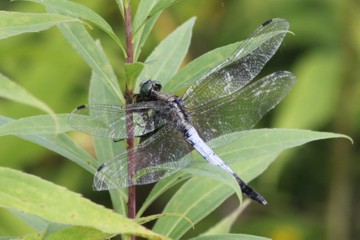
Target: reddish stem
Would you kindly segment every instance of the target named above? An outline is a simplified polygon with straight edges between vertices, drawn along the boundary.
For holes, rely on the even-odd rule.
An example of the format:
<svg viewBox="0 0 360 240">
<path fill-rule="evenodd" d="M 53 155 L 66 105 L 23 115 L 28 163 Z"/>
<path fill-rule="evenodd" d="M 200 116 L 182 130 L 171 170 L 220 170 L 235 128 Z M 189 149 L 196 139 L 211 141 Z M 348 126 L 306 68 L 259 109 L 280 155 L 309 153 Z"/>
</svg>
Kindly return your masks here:
<svg viewBox="0 0 360 240">
<path fill-rule="evenodd" d="M 133 46 L 132 25 L 131 11 L 130 4 L 130 0 L 129 1 L 126 7 L 126 4 L 125 7 L 124 12 L 125 18 L 125 22 L 126 40 L 126 51 L 127 57 L 126 62 L 129 63 L 133 63 L 134 59 L 133 58 L 134 51 Z"/>
<path fill-rule="evenodd" d="M 130 4 L 130 0 L 124 5 L 126 40 L 126 55 L 127 53 L 126 62 L 129 63 L 133 63 L 134 59 L 133 58 L 133 47 L 132 24 L 131 11 Z M 136 189 L 135 185 L 128 187 L 128 218 L 136 218 Z M 127 125 L 126 123 L 127 133 L 128 137 L 127 138 L 128 150 L 134 149 L 133 121 L 131 112 L 127 112 Z M 131 182 L 135 173 L 135 165 L 136 163 L 133 154 L 129 150 L 128 155 L 128 178 Z M 126 88 L 126 104 L 132 104 L 132 98 L 133 94 L 132 89 Z M 136 238 L 135 236 L 131 236 L 131 240 L 135 240 Z"/>
</svg>

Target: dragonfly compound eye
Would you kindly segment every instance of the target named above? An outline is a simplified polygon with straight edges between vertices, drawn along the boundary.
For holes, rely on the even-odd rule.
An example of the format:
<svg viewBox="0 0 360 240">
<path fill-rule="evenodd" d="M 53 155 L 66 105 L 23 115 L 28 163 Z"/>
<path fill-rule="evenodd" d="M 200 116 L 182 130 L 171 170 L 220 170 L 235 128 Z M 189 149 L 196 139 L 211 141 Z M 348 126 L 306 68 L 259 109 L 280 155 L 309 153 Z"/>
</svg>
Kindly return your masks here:
<svg viewBox="0 0 360 240">
<path fill-rule="evenodd" d="M 159 81 L 147 80 L 142 83 L 140 87 L 140 95 L 147 97 L 149 97 L 150 96 L 152 91 L 154 91 L 159 92 L 162 88 L 162 87 Z"/>
<path fill-rule="evenodd" d="M 151 94 L 152 86 L 152 81 L 150 80 L 146 80 L 148 81 L 144 81 L 141 85 L 140 91 L 140 95 L 145 96 L 149 96 Z"/>
<path fill-rule="evenodd" d="M 162 87 L 161 83 L 158 81 L 153 81 L 153 90 L 159 92 L 161 91 Z"/>
</svg>

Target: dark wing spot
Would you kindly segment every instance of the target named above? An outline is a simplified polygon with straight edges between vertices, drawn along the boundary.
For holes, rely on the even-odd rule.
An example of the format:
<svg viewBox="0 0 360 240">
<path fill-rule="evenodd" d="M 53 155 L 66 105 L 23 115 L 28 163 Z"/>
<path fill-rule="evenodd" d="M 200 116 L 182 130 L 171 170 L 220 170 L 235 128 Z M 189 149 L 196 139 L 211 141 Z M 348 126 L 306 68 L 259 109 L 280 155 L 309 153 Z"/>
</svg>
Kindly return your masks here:
<svg viewBox="0 0 360 240">
<path fill-rule="evenodd" d="M 269 24 L 274 20 L 270 19 L 266 21 L 262 24 L 263 27 Z"/>
<path fill-rule="evenodd" d="M 101 171 L 105 166 L 104 162 L 103 164 L 102 164 L 98 167 L 97 172 Z"/>
<path fill-rule="evenodd" d="M 86 105 L 80 105 L 82 106 L 78 106 L 76 109 L 78 110 L 86 108 Z"/>
</svg>

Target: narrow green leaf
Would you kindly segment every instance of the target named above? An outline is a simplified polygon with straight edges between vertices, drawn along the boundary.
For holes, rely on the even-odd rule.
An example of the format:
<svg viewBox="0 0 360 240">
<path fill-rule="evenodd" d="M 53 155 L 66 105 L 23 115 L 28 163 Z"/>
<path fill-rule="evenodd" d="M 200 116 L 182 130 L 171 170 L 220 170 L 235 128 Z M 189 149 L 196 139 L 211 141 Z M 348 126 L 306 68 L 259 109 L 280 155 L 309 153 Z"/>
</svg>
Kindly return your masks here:
<svg viewBox="0 0 360 240">
<path fill-rule="evenodd" d="M 217 234 L 223 234 L 230 233 L 231 228 L 234 223 L 238 218 L 241 213 L 248 207 L 252 200 L 246 199 L 236 210 L 231 213 L 226 217 L 220 221 L 214 226 L 204 233 L 200 235 L 203 236 L 209 236 Z"/>
<path fill-rule="evenodd" d="M 170 216 L 180 218 L 182 218 L 187 221 L 192 225 L 193 225 L 191 221 L 189 219 L 184 216 L 174 213 L 164 213 L 160 214 L 157 214 L 144 217 L 140 218 L 137 218 L 136 221 L 140 224 L 144 224 L 155 220 L 165 216 Z"/>
<path fill-rule="evenodd" d="M 37 231 L 42 232 L 40 231 L 45 231 L 48 226 L 49 223 L 46 221 L 36 216 L 25 214 L 19 211 L 12 209 L 8 210 L 11 211 L 14 215 L 18 217 L 28 224 L 34 229 Z"/>
<path fill-rule="evenodd" d="M 352 142 L 351 138 L 345 135 L 341 134 L 326 132 L 320 132 L 308 130 L 296 129 L 257 129 L 240 132 L 234 134 L 239 136 L 238 140 L 217 150 L 217 152 L 223 155 L 225 160 L 230 163 L 237 163 L 240 161 L 247 161 L 253 157 L 260 156 L 264 154 L 272 153 L 299 146 L 312 141 L 324 139 L 337 138 L 344 138 Z M 232 139 L 235 136 L 231 136 Z M 235 149 L 234 146 L 238 146 Z"/>
<path fill-rule="evenodd" d="M 155 0 L 151 1 L 141 0 L 136 11 L 133 23 L 133 28 L 136 33 L 144 23 L 149 17 L 149 14 L 153 8 L 157 5 L 160 0 Z"/>
<path fill-rule="evenodd" d="M 76 227 L 68 227 L 60 230 L 50 235 L 45 238 L 47 240 L 65 240 L 63 239 L 70 240 L 92 240 L 107 239 L 111 238 L 114 234 L 110 234 L 104 233 L 96 229 L 92 228 L 75 226 Z"/>
<path fill-rule="evenodd" d="M 90 82 L 89 95 L 89 104 L 107 104 L 122 105 L 122 104 L 114 93 L 108 89 L 102 80 L 101 76 L 100 76 L 93 71 Z M 95 147 L 99 158 L 101 162 L 107 161 L 114 157 L 117 154 L 125 150 L 125 147 L 120 144 L 121 143 L 116 143 L 111 139 L 100 137 L 94 137 L 95 141 Z M 96 146 L 100 143 L 101 147 Z M 105 145 L 109 145 L 106 148 Z"/>
<path fill-rule="evenodd" d="M 88 171 L 94 174 L 99 164 L 91 155 L 77 145 L 71 138 L 64 134 L 52 135 L 22 135 L 20 132 L 16 135 L 21 138 L 29 141 L 44 147 L 61 155 L 66 158 L 71 160 Z M 0 116 L 0 126 L 12 121 L 12 119 Z"/>
<path fill-rule="evenodd" d="M 145 65 L 143 63 L 135 62 L 137 63 L 127 64 L 126 62 L 125 66 L 125 70 L 126 84 L 129 90 L 130 89 L 135 89 L 136 81 L 143 70 Z M 125 89 L 125 88 L 126 87 L 122 88 Z M 143 80 L 145 80 L 144 78 Z"/>
<path fill-rule="evenodd" d="M 118 98 L 120 102 L 124 103 L 125 101 L 120 89 L 116 76 L 109 61 L 104 52 L 99 42 L 95 42 L 86 30 L 81 24 L 62 24 L 59 28 L 62 33 L 75 50 L 80 54 L 85 61 L 90 67 L 101 79 L 110 92 Z"/>
<path fill-rule="evenodd" d="M 99 75 L 93 72 L 90 82 L 89 95 L 89 104 L 112 104 L 121 105 L 118 99 L 106 86 Z M 94 144 L 97 157 L 99 161 L 98 164 L 109 161 L 114 158 L 118 154 L 124 152 L 126 148 L 123 144 L 119 142 L 115 142 L 111 139 L 99 137 L 94 137 Z M 127 211 L 126 200 L 127 202 L 127 196 L 126 189 L 120 189 L 116 190 L 111 190 L 110 193 L 113 205 L 115 210 L 121 214 L 125 215 Z"/>
<path fill-rule="evenodd" d="M 117 3 L 121 14 L 123 19 L 124 19 L 124 4 L 123 0 L 116 0 Z"/>
<path fill-rule="evenodd" d="M 169 80 L 173 77 L 178 70 L 182 62 L 185 57 L 189 47 L 191 39 L 192 33 L 192 29 L 196 18 L 192 18 L 180 26 L 175 30 L 160 43 L 148 57 L 145 62 L 145 66 L 143 70 L 138 79 L 137 83 L 146 79 L 154 79 L 158 80 L 165 86 Z"/>
<path fill-rule="evenodd" d="M 229 187 L 233 189 L 233 190 L 236 194 L 240 202 L 241 200 L 242 202 L 242 195 L 241 191 L 237 182 L 233 176 L 222 169 L 216 166 L 209 164 L 207 164 L 201 157 L 200 161 L 195 161 L 183 170 L 185 172 L 193 175 L 207 177 L 207 178 L 222 182 L 224 185 L 224 187 Z"/>
<path fill-rule="evenodd" d="M 41 135 L 48 134 L 57 134 L 66 132 L 72 130 L 68 123 L 68 114 L 56 114 L 56 117 L 58 120 L 59 125 L 55 124 L 51 115 L 39 115 L 23 118 L 16 120 L 14 120 L 0 126 L 0 136 L 7 135 L 24 135 L 37 134 Z"/>
<path fill-rule="evenodd" d="M 100 231 L 92 228 L 82 227 L 72 227 L 66 226 L 65 228 L 48 235 L 44 232 L 37 232 L 21 236 L 20 238 L 18 237 L 14 237 L 9 239 L 34 240 L 44 240 L 42 239 L 51 240 L 65 240 L 63 239 L 70 240 L 92 240 L 107 239 L 113 236 L 115 234 L 107 234 Z M 0 236 L 0 240 L 2 239 Z"/>
<path fill-rule="evenodd" d="M 219 206 L 224 200 L 224 195 L 227 197 L 232 194 L 232 190 L 228 190 L 231 188 L 224 188 L 222 183 L 218 181 L 210 179 L 205 179 L 208 181 L 201 181 L 202 177 L 194 177 L 183 184 L 168 203 L 163 212 L 174 212 L 182 214 L 190 219 L 195 224 L 199 222 L 204 217 Z M 174 239 L 179 239 L 192 227 L 188 222 L 178 218 L 164 217 L 157 221 L 154 227 L 154 231 L 159 232 Z M 179 202 L 180 198 L 183 199 Z"/>
<path fill-rule="evenodd" d="M 160 14 L 160 13 L 150 17 L 149 13 L 150 13 L 151 9 L 156 5 L 159 0 L 148 1 L 146 0 L 141 0 L 139 4 L 136 12 L 134 18 L 133 24 L 134 46 L 134 60 L 136 61 L 138 58 L 140 54 L 142 47 L 144 44 L 151 30 Z"/>
<path fill-rule="evenodd" d="M 188 87 L 192 84 L 204 74 L 208 72 L 213 68 L 220 63 L 225 59 L 230 57 L 239 46 L 241 42 L 236 43 L 217 48 L 209 52 L 208 52 L 192 61 L 179 71 L 167 84 L 163 86 L 164 88 L 164 92 L 169 92 L 174 93 L 180 90 L 182 90 Z"/>
<path fill-rule="evenodd" d="M 55 115 L 51 108 L 41 101 L 28 92 L 23 88 L 0 73 L 0 97 L 4 98 L 21 103 L 27 105 L 37 108 L 46 112 L 52 115 L 54 121 L 54 115 Z M 1 23 L 1 18 L 0 21 Z"/>
<path fill-rule="evenodd" d="M 0 39 L 2 39 L 17 35 L 24 33 L 33 32 L 38 32 L 49 28 L 61 23 L 72 22 L 80 22 L 79 19 L 61 15 L 57 14 L 39 13 L 25 13 L 5 11 L 0 11 Z"/>
<path fill-rule="evenodd" d="M 233 49 L 231 52 L 227 52 L 227 50 L 236 45 L 229 45 L 215 50 L 203 55 L 196 60 L 192 62 L 191 66 L 188 66 L 182 69 L 175 77 L 168 82 L 173 85 L 164 87 L 164 91 L 171 92 L 173 93 L 179 90 L 184 90 L 185 87 L 188 87 L 193 84 L 201 77 L 205 74 L 211 71 L 216 67 L 218 67 L 226 65 L 230 62 L 238 60 L 251 53 L 263 45 L 263 43 L 269 40 L 278 35 L 283 35 L 289 32 L 288 29 L 289 25 L 287 21 L 282 19 L 277 19 L 278 25 L 278 29 L 274 30 L 270 28 L 266 29 L 260 34 L 256 37 L 253 37 L 251 42 L 247 42 L 246 46 L 242 46 L 238 48 Z M 219 60 L 219 55 L 221 57 Z"/>
<path fill-rule="evenodd" d="M 28 1 L 38 3 L 43 5 L 48 8 L 56 10 L 59 14 L 77 18 L 84 19 L 89 21 L 97 26 L 109 35 L 119 46 L 122 50 L 125 57 L 125 51 L 123 46 L 121 42 L 114 32 L 110 25 L 99 15 L 97 13 L 85 6 L 71 1 L 63 0 L 14 0 L 17 1 Z"/>
<path fill-rule="evenodd" d="M 152 7 L 150 14 L 148 15 L 152 16 L 159 12 L 163 11 L 164 10 L 174 4 L 180 1 L 181 0 L 160 0 L 154 7 L 153 9 Z"/>
<path fill-rule="evenodd" d="M 87 152 L 75 143 L 70 137 L 65 134 L 61 134 L 57 135 L 53 135 L 41 136 L 36 135 L 22 136 L 18 136 L 30 141 L 47 148 L 50 150 L 55 152 L 61 155 L 77 164 L 89 172 L 94 174 L 99 164 L 97 160 L 95 159 Z"/>
<path fill-rule="evenodd" d="M 19 236 L 13 237 L 0 237 L 0 240 L 20 240 L 18 239 L 25 240 L 42 240 L 44 236 L 44 233 L 40 232 L 36 232 L 34 233 L 33 233 L 21 236 L 20 238 Z"/>
<path fill-rule="evenodd" d="M 17 239 L 26 240 L 64 240 L 64 239 L 69 240 L 91 240 L 106 239 L 110 238 L 113 234 L 109 234 L 103 233 L 102 232 L 91 228 L 81 227 L 69 227 L 67 226 L 64 230 L 60 230 L 50 235 L 47 235 L 43 232 L 37 232 L 21 236 L 22 237 L 17 237 L 7 238 L 5 239 L 19 240 Z M 4 239 L 0 237 L 0 240 Z"/>
<path fill-rule="evenodd" d="M 233 189 L 225 186 L 225 184 L 215 179 L 207 178 L 200 176 L 194 176 L 180 187 L 178 191 L 173 196 L 165 208 L 163 212 L 172 212 L 182 214 L 190 219 L 195 224 L 208 215 L 218 207 L 229 197 L 234 193 Z M 167 217 L 163 217 L 157 221 L 153 229 L 154 231 L 175 239 L 179 239 L 192 227 L 187 222 L 181 219 L 175 219 Z M 256 158 L 251 160 L 252 162 L 257 161 L 256 167 L 260 166 L 260 164 L 265 164 L 267 167 L 278 155 L 278 153 Z M 247 182 L 250 180 L 243 172 L 237 172 L 243 180 Z M 248 171 L 252 169 L 243 168 L 244 171 Z M 256 173 L 259 175 L 262 171 L 260 170 Z M 254 174 L 253 169 L 251 174 Z"/>
<path fill-rule="evenodd" d="M 57 223 L 49 222 L 49 223 L 45 232 L 44 237 L 45 238 L 50 235 L 56 232 L 68 227 L 68 225 L 61 224 Z"/>
<path fill-rule="evenodd" d="M 163 10 L 179 0 L 151 0 L 153 1 L 144 0 L 140 1 L 140 2 L 134 18 L 133 26 L 134 32 L 134 59 L 137 60 L 140 54 L 141 50 L 147 39 L 156 21 L 160 15 Z"/>
<path fill-rule="evenodd" d="M 259 129 L 237 133 L 241 138 L 231 144 L 216 150 L 219 156 L 246 182 L 248 182 L 263 172 L 275 159 L 283 150 L 304 144 L 311 141 L 329 138 L 349 138 L 345 135 L 330 133 L 315 132 L 307 130 L 287 129 Z M 163 212 L 174 212 L 185 215 L 195 224 L 210 213 L 231 195 L 235 192 L 230 188 L 226 187 L 219 181 L 199 176 L 195 176 L 184 184 L 179 189 L 169 202 Z M 189 230 L 190 226 L 185 222 L 180 219 L 175 220 L 170 218 L 165 217 L 158 220 L 154 228 L 155 231 L 176 239 L 180 238 Z M 207 169 L 205 163 L 203 168 Z"/>
<path fill-rule="evenodd" d="M 131 234 L 148 238 L 167 239 L 159 235 L 144 228 L 133 221 L 113 212 L 82 197 L 78 194 L 71 192 L 64 188 L 43 180 L 37 177 L 14 170 L 0 167 L 0 206 L 7 208 L 12 208 L 28 214 L 32 214 L 53 222 L 85 227 L 90 227 L 109 234 Z"/>
<path fill-rule="evenodd" d="M 148 207 L 166 191 L 181 182 L 186 180 L 191 177 L 191 175 L 186 173 L 184 172 L 186 171 L 180 171 L 166 178 L 161 180 L 154 186 L 139 210 L 138 209 L 137 216 L 138 218 L 143 215 L 143 214 Z"/>
<path fill-rule="evenodd" d="M 272 240 L 268 238 L 267 238 L 250 235 L 242 234 L 218 234 L 220 235 L 203 236 L 192 238 L 190 239 L 193 240 L 225 240 L 223 239 L 230 240 Z"/>
</svg>

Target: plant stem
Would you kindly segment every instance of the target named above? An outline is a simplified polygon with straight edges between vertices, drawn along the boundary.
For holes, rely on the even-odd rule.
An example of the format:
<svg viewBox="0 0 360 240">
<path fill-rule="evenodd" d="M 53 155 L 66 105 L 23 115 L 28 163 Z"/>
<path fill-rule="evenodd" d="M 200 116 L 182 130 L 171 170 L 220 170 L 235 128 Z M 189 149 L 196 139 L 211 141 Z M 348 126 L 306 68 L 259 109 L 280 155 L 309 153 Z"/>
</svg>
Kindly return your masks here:
<svg viewBox="0 0 360 240">
<path fill-rule="evenodd" d="M 125 2 L 124 9 L 125 20 L 126 42 L 126 52 L 127 56 L 126 59 L 126 63 L 133 63 L 133 47 L 132 24 L 131 11 L 130 4 L 130 0 Z M 128 218 L 136 218 L 136 188 L 134 184 L 128 188 Z M 128 150 L 134 149 L 133 119 L 131 112 L 127 112 L 127 121 L 126 125 L 127 133 L 127 140 Z M 133 155 L 131 151 L 128 151 L 128 177 L 129 181 L 133 181 L 132 180 L 135 173 L 135 165 L 136 163 Z M 131 89 L 126 88 L 126 104 L 132 104 L 132 97 L 133 93 Z M 135 240 L 136 238 L 135 236 L 131 236 L 131 240 Z"/>
<path fill-rule="evenodd" d="M 125 18 L 125 22 L 126 40 L 126 51 L 127 57 L 126 62 L 129 63 L 133 63 L 134 58 L 133 60 L 134 52 L 133 45 L 132 26 L 131 9 L 130 4 L 130 0 L 123 6 L 125 7 L 124 12 Z"/>
</svg>

